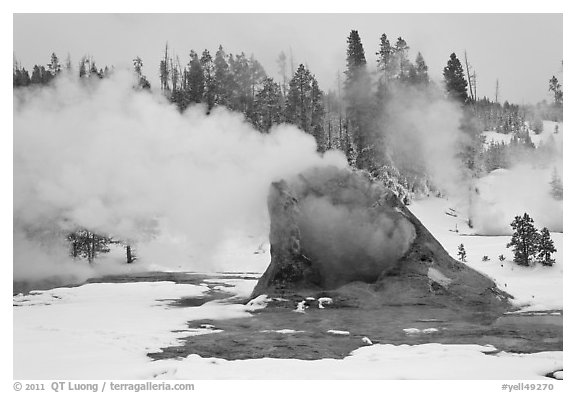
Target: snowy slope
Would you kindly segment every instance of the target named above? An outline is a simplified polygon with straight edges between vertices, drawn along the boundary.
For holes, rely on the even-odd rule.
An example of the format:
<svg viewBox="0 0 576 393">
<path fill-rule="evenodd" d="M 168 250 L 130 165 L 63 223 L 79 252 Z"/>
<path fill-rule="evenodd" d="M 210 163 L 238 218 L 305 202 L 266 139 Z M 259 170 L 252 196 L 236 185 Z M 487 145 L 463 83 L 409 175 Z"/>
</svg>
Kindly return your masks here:
<svg viewBox="0 0 576 393">
<path fill-rule="evenodd" d="M 552 233 L 552 238 L 558 251 L 554 256 L 557 263 L 551 267 L 538 266 L 530 267 L 519 266 L 512 261 L 513 255 L 510 248 L 506 248 L 506 244 L 510 241 L 510 236 L 477 236 L 471 235 L 472 231 L 467 225 L 465 212 L 451 210 L 455 204 L 446 199 L 432 197 L 413 202 L 409 208 L 436 237 L 453 258 L 457 258 L 457 248 L 459 244 L 463 244 L 467 253 L 467 263 L 473 268 L 490 276 L 500 288 L 515 296 L 514 303 L 526 311 L 533 310 L 555 310 L 563 308 L 562 289 L 563 259 L 563 237 L 561 233 Z M 506 260 L 501 263 L 498 259 L 498 255 L 504 255 Z M 486 262 L 482 261 L 483 256 L 488 256 L 490 261 Z M 459 233 L 454 232 L 457 226 Z"/>
<path fill-rule="evenodd" d="M 502 143 L 509 144 L 512 138 L 513 134 L 511 133 L 506 134 L 502 133 L 499 133 L 495 131 L 485 131 L 481 134 L 485 137 L 485 144 L 488 145 L 493 142 L 497 144 Z"/>
<path fill-rule="evenodd" d="M 536 134 L 533 130 L 529 130 L 530 137 L 534 145 L 538 147 L 541 143 L 546 141 L 551 138 L 556 142 L 561 141 L 563 137 L 563 123 L 559 123 L 551 121 L 543 121 L 543 130 L 540 134 Z M 487 145 L 492 142 L 509 144 L 513 135 L 512 133 L 505 134 L 494 131 L 485 131 L 481 134 L 485 137 L 485 144 Z M 556 135 L 556 125 L 558 125 L 558 132 Z"/>
<path fill-rule="evenodd" d="M 531 129 L 530 136 L 535 146 L 539 146 L 543 142 L 551 138 L 557 142 L 561 142 L 563 138 L 563 123 L 561 123 L 550 121 L 543 121 L 543 130 L 541 134 L 535 134 Z M 558 126 L 558 132 L 556 135 L 556 126 Z"/>
</svg>

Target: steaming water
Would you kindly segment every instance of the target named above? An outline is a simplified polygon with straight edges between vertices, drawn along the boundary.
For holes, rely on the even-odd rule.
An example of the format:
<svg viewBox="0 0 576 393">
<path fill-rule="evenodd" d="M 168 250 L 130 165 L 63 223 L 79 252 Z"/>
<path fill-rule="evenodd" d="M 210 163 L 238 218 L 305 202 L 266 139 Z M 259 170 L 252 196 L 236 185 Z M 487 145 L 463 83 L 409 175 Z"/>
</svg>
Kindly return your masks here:
<svg viewBox="0 0 576 393">
<path fill-rule="evenodd" d="M 82 227 L 136 244 L 141 264 L 167 264 L 205 271 L 215 270 L 211 260 L 215 249 L 231 236 L 266 233 L 268 223 L 266 199 L 270 182 L 298 173 L 311 166 L 331 164 L 342 168 L 347 165 L 345 157 L 337 152 L 318 155 L 314 138 L 289 125 L 278 126 L 268 134 L 262 134 L 251 127 L 240 114 L 217 108 L 208 117 L 203 106 L 193 106 L 182 114 L 162 96 L 134 90 L 133 75 L 116 72 L 112 78 L 99 81 L 82 81 L 59 78 L 55 86 L 41 89 L 17 89 L 14 93 L 14 269 L 16 279 L 57 273 L 79 275 L 67 255 L 67 244 L 53 239 L 63 239 L 67 231 Z"/>
</svg>

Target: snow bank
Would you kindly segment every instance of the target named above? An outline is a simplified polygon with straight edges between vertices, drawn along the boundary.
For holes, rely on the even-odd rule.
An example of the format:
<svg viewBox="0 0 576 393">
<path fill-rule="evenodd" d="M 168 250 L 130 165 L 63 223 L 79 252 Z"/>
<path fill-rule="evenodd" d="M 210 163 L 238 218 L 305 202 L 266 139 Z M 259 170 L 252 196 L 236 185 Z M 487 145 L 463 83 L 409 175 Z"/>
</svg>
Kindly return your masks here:
<svg viewBox="0 0 576 393">
<path fill-rule="evenodd" d="M 408 335 L 421 334 L 428 334 L 435 333 L 439 331 L 437 328 L 427 328 L 423 329 L 413 328 L 406 328 L 402 330 Z"/>
<path fill-rule="evenodd" d="M 145 354 L 176 343 L 180 337 L 201 334 L 220 334 L 212 325 L 203 324 L 199 329 L 188 329 L 187 321 L 195 319 L 220 319 L 248 317 L 251 307 L 214 301 L 198 307 L 171 307 L 167 305 L 174 299 L 189 296 L 202 296 L 208 288 L 198 285 L 176 284 L 169 282 L 148 283 L 92 284 L 74 288 L 61 288 L 48 291 L 36 291 L 26 296 L 14 296 L 14 358 L 14 379 L 315 379 L 538 379 L 549 373 L 563 369 L 562 352 L 547 352 L 520 355 L 504 353 L 486 354 L 495 350 L 492 346 L 427 344 L 421 345 L 371 345 L 370 339 L 362 338 L 364 346 L 343 359 L 300 360 L 296 359 L 258 359 L 229 361 L 192 355 L 182 360 L 169 359 L 152 362 Z M 302 332 L 291 329 L 277 329 L 269 332 L 277 334 L 296 334 Z M 349 335 L 349 332 L 330 330 L 330 334 Z M 263 307 L 267 302 L 263 298 L 256 301 Z"/>
<path fill-rule="evenodd" d="M 138 282 L 134 283 L 105 283 L 89 284 L 73 288 L 59 288 L 47 291 L 35 291 L 28 295 L 14 296 L 14 379 L 101 379 L 106 378 L 119 379 L 152 377 L 145 372 L 145 365 L 151 361 L 146 354 L 168 346 L 177 345 L 180 337 L 200 334 L 218 334 L 219 330 L 209 328 L 189 329 L 187 322 L 194 319 L 220 319 L 250 317 L 249 311 L 262 307 L 265 302 L 248 306 L 213 301 L 194 308 L 168 306 L 171 301 L 184 297 L 200 297 L 209 289 L 199 285 L 177 284 L 170 282 Z"/>
<path fill-rule="evenodd" d="M 481 134 L 485 137 L 485 144 L 488 145 L 493 142 L 497 144 L 502 143 L 509 144 L 512 138 L 513 134 L 511 133 L 506 134 L 495 132 L 497 131 L 485 131 Z"/>
<path fill-rule="evenodd" d="M 336 335 L 347 336 L 351 335 L 349 334 L 351 333 L 347 331 L 337 330 L 331 330 L 333 329 L 327 331 L 328 334 Z"/>
<path fill-rule="evenodd" d="M 322 297 L 318 299 L 318 307 L 321 309 L 326 308 L 324 307 L 325 303 L 327 305 L 334 303 L 333 302 L 332 298 L 326 297 Z"/>
<path fill-rule="evenodd" d="M 333 359 L 310 360 L 287 359 L 258 359 L 229 361 L 213 358 L 203 358 L 192 354 L 182 361 L 169 360 L 157 362 L 152 365 L 153 374 L 161 374 L 162 379 L 303 379 L 365 379 L 369 380 L 388 379 L 428 379 L 432 380 L 477 379 L 545 379 L 547 373 L 563 369 L 562 352 L 547 352 L 519 355 L 502 352 L 491 356 L 485 353 L 495 351 L 492 346 L 427 344 L 421 345 L 376 345 L 360 347 L 349 356 L 341 360 Z"/>
</svg>

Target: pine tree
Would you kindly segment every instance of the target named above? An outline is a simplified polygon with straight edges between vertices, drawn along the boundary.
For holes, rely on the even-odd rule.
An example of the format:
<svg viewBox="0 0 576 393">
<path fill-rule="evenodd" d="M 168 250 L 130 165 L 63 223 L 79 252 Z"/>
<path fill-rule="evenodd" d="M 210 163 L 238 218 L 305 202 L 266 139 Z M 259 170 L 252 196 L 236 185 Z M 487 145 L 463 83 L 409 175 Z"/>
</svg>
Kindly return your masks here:
<svg viewBox="0 0 576 393">
<path fill-rule="evenodd" d="M 17 66 L 16 66 L 13 71 L 13 87 L 24 87 L 29 85 L 30 83 L 30 77 L 28 72 L 25 68 L 21 68 L 21 69 Z"/>
<path fill-rule="evenodd" d="M 398 66 L 394 54 L 394 49 L 391 45 L 385 33 L 380 38 L 379 52 L 376 52 L 377 58 L 377 63 L 378 71 L 383 74 L 384 80 L 387 81 L 389 80 L 396 74 Z"/>
<path fill-rule="evenodd" d="M 347 69 L 345 72 L 346 77 L 345 84 L 345 90 L 352 90 L 355 84 L 364 80 L 367 74 L 365 53 L 357 30 L 352 30 L 347 41 L 348 45 L 347 52 Z"/>
<path fill-rule="evenodd" d="M 42 84 L 43 80 L 41 69 L 38 65 L 34 65 L 30 81 L 31 84 Z"/>
<path fill-rule="evenodd" d="M 70 54 L 68 53 L 65 64 L 65 69 L 67 73 L 71 74 L 72 72 L 72 64 Z"/>
<path fill-rule="evenodd" d="M 323 152 L 326 150 L 326 138 L 323 125 L 325 113 L 323 100 L 324 98 L 324 94 L 320 89 L 318 83 L 314 77 L 312 77 L 311 96 L 311 131 L 316 140 L 318 151 Z"/>
<path fill-rule="evenodd" d="M 458 247 L 458 256 L 460 261 L 465 262 L 466 262 L 466 252 L 463 244 L 460 244 Z"/>
<path fill-rule="evenodd" d="M 88 62 L 88 58 L 87 60 L 86 56 L 83 56 L 80 61 L 79 64 L 79 78 L 84 78 L 88 76 L 86 65 Z"/>
<path fill-rule="evenodd" d="M 467 83 L 463 69 L 459 59 L 457 58 L 455 53 L 452 53 L 446 67 L 444 68 L 443 72 L 445 87 L 449 97 L 463 104 L 468 100 L 467 87 L 468 83 Z"/>
<path fill-rule="evenodd" d="M 286 54 L 282 51 L 281 51 L 277 59 L 277 63 L 279 68 L 279 74 L 281 78 L 282 83 L 281 84 L 282 93 L 285 98 L 287 94 L 287 79 L 288 81 L 287 72 L 287 59 Z"/>
<path fill-rule="evenodd" d="M 230 54 L 229 57 L 229 62 L 232 76 L 231 83 L 231 109 L 247 114 L 249 112 L 252 100 L 252 88 L 250 70 L 250 64 L 248 59 L 243 52 L 235 57 Z"/>
<path fill-rule="evenodd" d="M 92 263 L 99 254 L 110 252 L 109 244 L 114 243 L 111 237 L 100 235 L 85 229 L 81 229 L 71 233 L 67 237 L 71 247 L 70 250 L 70 255 L 74 258 L 82 258 L 87 259 L 89 263 Z"/>
<path fill-rule="evenodd" d="M 254 101 L 258 88 L 260 87 L 264 80 L 267 76 L 265 71 L 262 65 L 257 61 L 253 55 L 251 55 L 249 61 L 249 67 L 250 83 L 251 95 L 252 101 Z"/>
<path fill-rule="evenodd" d="M 286 100 L 286 121 L 290 123 L 294 124 L 307 133 L 311 134 L 315 137 L 319 151 L 324 151 L 326 147 L 326 139 L 324 129 L 324 119 L 325 115 L 324 104 L 324 94 L 319 87 L 317 80 L 302 63 L 298 68 L 290 82 L 290 86 Z"/>
<path fill-rule="evenodd" d="M 540 263 L 546 266 L 552 266 L 555 262 L 555 260 L 551 258 L 551 255 L 557 251 L 555 247 L 554 248 L 554 243 L 550 236 L 550 233 L 548 229 L 544 227 L 540 233 L 538 247 L 538 253 L 537 258 Z"/>
<path fill-rule="evenodd" d="M 138 77 L 141 77 L 142 75 L 143 62 L 141 58 L 137 56 L 133 61 L 134 70 Z M 94 62 L 92 68 L 95 68 Z"/>
<path fill-rule="evenodd" d="M 280 85 L 275 82 L 272 78 L 266 78 L 263 83 L 263 88 L 256 94 L 256 124 L 257 128 L 264 132 L 268 132 L 273 125 L 281 123 L 282 119 L 282 105 L 283 99 Z"/>
<path fill-rule="evenodd" d="M 286 121 L 295 125 L 304 131 L 304 132 L 311 133 L 311 120 L 310 111 L 312 104 L 312 76 L 307 68 L 302 64 L 300 64 L 289 84 L 289 89 L 286 102 Z"/>
<path fill-rule="evenodd" d="M 204 72 L 199 58 L 195 51 L 192 50 L 190 53 L 190 61 L 188 65 L 186 80 L 186 94 L 187 102 L 192 103 L 198 103 L 202 102 L 205 87 L 204 82 Z"/>
<path fill-rule="evenodd" d="M 169 91 L 169 85 L 168 83 L 170 71 L 169 67 L 168 48 L 168 43 L 166 43 L 165 48 L 164 54 L 164 58 L 161 60 L 159 69 L 160 77 L 160 87 L 162 91 L 167 92 Z"/>
<path fill-rule="evenodd" d="M 135 57 L 137 58 L 133 59 L 134 70 L 138 79 L 138 87 L 145 89 L 150 89 L 151 86 L 149 82 L 142 72 L 143 64 L 143 60 L 139 57 Z M 103 73 L 98 72 L 96 66 L 93 61 L 90 70 L 90 76 L 98 76 L 99 78 L 103 78 Z"/>
<path fill-rule="evenodd" d="M 59 60 L 55 53 L 51 53 L 51 60 L 49 64 L 48 65 L 48 69 L 53 78 L 54 77 L 56 76 L 60 73 L 61 69 L 61 66 L 59 62 Z"/>
<path fill-rule="evenodd" d="M 95 61 L 92 60 L 90 64 L 89 73 L 90 73 L 90 77 L 100 77 Z M 140 67 L 140 69 L 138 73 L 140 77 L 142 76 L 141 72 L 142 62 L 140 58 L 137 58 L 140 63 L 139 69 Z M 133 60 L 136 61 L 136 60 L 137 59 Z"/>
<path fill-rule="evenodd" d="M 408 58 L 409 47 L 406 42 L 402 37 L 398 37 L 397 41 L 395 45 L 394 55 L 397 59 L 398 69 L 398 75 L 397 77 L 401 80 L 407 80 L 411 64 Z"/>
<path fill-rule="evenodd" d="M 246 117 L 255 124 L 257 115 L 255 105 L 256 95 L 262 84 L 264 80 L 267 76 L 265 71 L 262 65 L 251 55 L 248 61 L 248 84 L 249 88 L 248 93 L 246 97 L 246 103 L 244 113 Z"/>
<path fill-rule="evenodd" d="M 208 50 L 204 50 L 200 59 L 200 63 L 202 67 L 203 73 L 204 86 L 203 97 L 203 101 L 208 105 L 208 112 L 212 109 L 215 104 L 216 96 L 216 89 L 214 64 L 210 53 Z"/>
<path fill-rule="evenodd" d="M 554 76 L 550 79 L 549 84 L 549 91 L 553 92 L 554 97 L 554 101 L 556 105 L 562 105 L 563 103 L 563 95 L 562 86 L 559 82 L 557 78 Z"/>
<path fill-rule="evenodd" d="M 345 100 L 347 105 L 346 112 L 346 128 L 347 136 L 350 140 L 350 148 L 354 145 L 355 149 L 347 149 L 347 157 L 351 164 L 353 160 L 358 168 L 372 171 L 379 166 L 377 154 L 378 142 L 378 133 L 375 126 L 375 104 L 371 90 L 371 83 L 370 76 L 367 70 L 365 54 L 358 31 L 352 30 L 348 38 L 346 78 L 344 82 Z M 354 150 L 357 157 L 351 157 Z"/>
<path fill-rule="evenodd" d="M 507 244 L 507 248 L 513 247 L 514 256 L 513 260 L 518 264 L 524 266 L 530 266 L 538 251 L 539 239 L 540 235 L 533 225 L 533 219 L 526 213 L 522 216 L 516 216 L 514 220 L 510 225 L 514 231 L 512 237 L 511 241 Z"/>
<path fill-rule="evenodd" d="M 555 200 L 563 200 L 563 183 L 561 178 L 558 174 L 557 168 L 555 167 L 554 166 L 552 177 L 552 179 L 550 183 L 551 189 L 551 194 Z"/>
<path fill-rule="evenodd" d="M 229 65 L 226 59 L 227 56 L 222 46 L 220 45 L 218 50 L 215 55 L 214 64 L 215 104 L 230 107 L 231 103 L 230 102 L 232 94 L 232 77 Z"/>
<path fill-rule="evenodd" d="M 428 85 L 430 81 L 428 73 L 428 68 L 422 55 L 419 51 L 415 60 L 415 75 L 416 79 L 415 80 L 416 84 Z"/>
</svg>

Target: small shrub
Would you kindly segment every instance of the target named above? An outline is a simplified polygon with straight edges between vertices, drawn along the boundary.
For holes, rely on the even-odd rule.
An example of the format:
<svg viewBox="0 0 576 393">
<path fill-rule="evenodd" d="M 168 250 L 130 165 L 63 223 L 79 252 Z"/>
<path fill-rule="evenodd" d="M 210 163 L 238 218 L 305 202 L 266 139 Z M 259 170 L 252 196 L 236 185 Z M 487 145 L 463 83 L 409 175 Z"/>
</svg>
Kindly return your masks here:
<svg viewBox="0 0 576 393">
<path fill-rule="evenodd" d="M 458 254 L 457 254 L 460 261 L 465 262 L 466 262 L 466 252 L 463 244 L 460 244 L 458 247 Z"/>
</svg>

